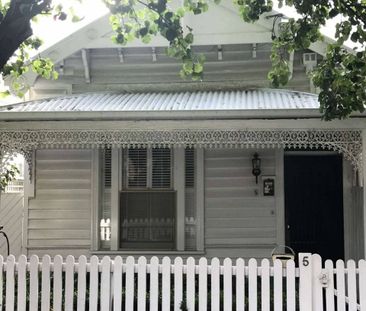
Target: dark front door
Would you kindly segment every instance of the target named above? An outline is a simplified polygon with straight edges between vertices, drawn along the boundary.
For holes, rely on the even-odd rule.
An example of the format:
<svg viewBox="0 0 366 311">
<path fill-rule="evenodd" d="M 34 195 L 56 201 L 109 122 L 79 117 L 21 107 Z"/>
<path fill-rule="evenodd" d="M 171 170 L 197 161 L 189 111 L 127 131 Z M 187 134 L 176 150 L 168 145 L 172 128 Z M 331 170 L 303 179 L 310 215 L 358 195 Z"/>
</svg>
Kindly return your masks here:
<svg viewBox="0 0 366 311">
<path fill-rule="evenodd" d="M 286 243 L 292 247 L 296 252 L 305 252 L 318 253 L 325 259 L 337 259 L 344 258 L 343 202 L 342 169 L 342 157 L 338 155 L 321 155 L 321 151 L 319 154 L 304 155 L 290 154 L 285 155 L 285 198 L 286 224 Z"/>
</svg>

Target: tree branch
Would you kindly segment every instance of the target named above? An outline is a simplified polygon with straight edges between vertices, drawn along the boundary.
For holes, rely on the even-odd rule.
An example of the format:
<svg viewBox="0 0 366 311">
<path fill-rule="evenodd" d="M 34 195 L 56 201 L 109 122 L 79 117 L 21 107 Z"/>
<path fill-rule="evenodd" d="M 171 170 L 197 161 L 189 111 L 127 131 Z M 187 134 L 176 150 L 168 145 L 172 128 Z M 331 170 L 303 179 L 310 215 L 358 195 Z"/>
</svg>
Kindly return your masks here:
<svg viewBox="0 0 366 311">
<path fill-rule="evenodd" d="M 45 0 L 41 2 L 35 1 L 29 4 L 30 8 L 29 14 L 24 14 L 20 7 L 24 5 L 24 1 L 15 0 L 11 0 L 10 5 L 0 25 L 0 72 L 2 72 L 5 65 L 23 42 L 30 37 L 33 33 L 30 22 L 33 17 L 37 15 L 50 10 L 51 0 Z"/>
</svg>

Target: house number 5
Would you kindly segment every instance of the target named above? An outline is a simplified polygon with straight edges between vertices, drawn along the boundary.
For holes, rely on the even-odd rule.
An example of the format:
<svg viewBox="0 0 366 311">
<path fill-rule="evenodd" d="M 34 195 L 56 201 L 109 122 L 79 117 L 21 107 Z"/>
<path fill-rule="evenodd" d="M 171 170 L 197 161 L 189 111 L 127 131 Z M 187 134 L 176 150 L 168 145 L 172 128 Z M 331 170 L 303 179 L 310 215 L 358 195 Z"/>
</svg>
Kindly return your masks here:
<svg viewBox="0 0 366 311">
<path fill-rule="evenodd" d="M 302 263 L 303 265 L 303 266 L 307 267 L 309 264 L 309 257 L 308 256 L 304 256 L 303 259 Z"/>
</svg>

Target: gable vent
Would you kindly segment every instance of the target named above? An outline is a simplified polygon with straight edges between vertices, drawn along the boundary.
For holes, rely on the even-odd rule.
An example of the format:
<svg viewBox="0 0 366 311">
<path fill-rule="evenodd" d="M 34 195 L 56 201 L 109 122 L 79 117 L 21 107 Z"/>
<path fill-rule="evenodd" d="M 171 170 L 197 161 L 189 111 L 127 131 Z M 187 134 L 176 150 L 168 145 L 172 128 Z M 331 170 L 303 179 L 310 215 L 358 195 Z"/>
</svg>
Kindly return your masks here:
<svg viewBox="0 0 366 311">
<path fill-rule="evenodd" d="M 147 149 L 142 149 L 132 148 L 128 149 L 128 153 L 127 178 L 129 188 L 147 188 Z"/>
<path fill-rule="evenodd" d="M 194 186 L 194 176 L 195 170 L 194 159 L 194 155 L 195 153 L 193 148 L 186 148 L 185 151 L 185 187 L 188 188 L 193 188 Z"/>
<path fill-rule="evenodd" d="M 171 188 L 171 150 L 168 148 L 153 148 L 152 151 L 152 185 L 151 183 L 152 188 Z"/>
</svg>

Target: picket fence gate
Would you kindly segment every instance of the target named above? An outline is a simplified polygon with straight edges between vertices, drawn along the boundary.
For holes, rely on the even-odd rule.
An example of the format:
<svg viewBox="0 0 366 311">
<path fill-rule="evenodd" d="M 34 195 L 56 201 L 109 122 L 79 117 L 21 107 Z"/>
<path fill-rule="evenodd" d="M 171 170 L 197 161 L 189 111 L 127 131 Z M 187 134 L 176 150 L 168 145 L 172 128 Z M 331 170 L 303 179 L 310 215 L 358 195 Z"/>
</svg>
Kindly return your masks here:
<svg viewBox="0 0 366 311">
<path fill-rule="evenodd" d="M 17 260 L 11 255 L 5 260 L 0 256 L 0 298 L 1 310 L 11 311 L 16 310 L 68 311 L 77 310 L 141 310 L 226 310 L 273 311 L 287 310 L 366 311 L 366 260 L 360 260 L 357 268 L 355 261 L 349 260 L 346 264 L 340 260 L 335 265 L 328 259 L 323 267 L 320 255 L 300 254 L 298 269 L 293 260 L 287 261 L 285 269 L 279 259 L 273 263 L 267 259 L 263 259 L 258 266 L 258 260 L 250 259 L 246 265 L 244 259 L 238 259 L 234 262 L 228 258 L 221 264 L 217 258 L 212 259 L 209 265 L 206 258 L 201 258 L 197 263 L 194 258 L 189 258 L 185 261 L 179 257 L 172 260 L 165 256 L 160 263 L 158 257 L 152 257 L 149 261 L 144 257 L 140 257 L 136 260 L 132 257 L 123 258 L 118 256 L 113 259 L 106 257 L 100 260 L 94 255 L 89 260 L 84 256 L 79 257 L 77 262 L 73 256 L 68 256 L 64 262 L 62 256 L 55 256 L 53 260 L 47 255 L 40 261 L 37 256 L 31 256 L 29 260 L 23 255 Z"/>
</svg>

